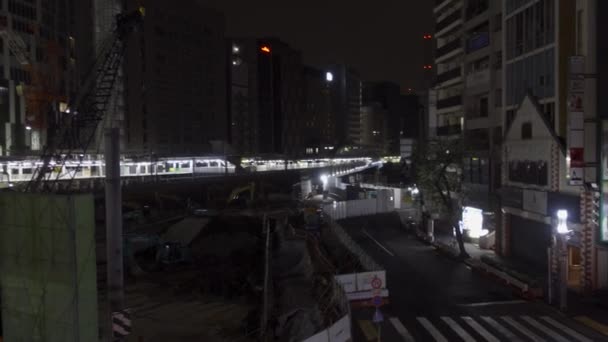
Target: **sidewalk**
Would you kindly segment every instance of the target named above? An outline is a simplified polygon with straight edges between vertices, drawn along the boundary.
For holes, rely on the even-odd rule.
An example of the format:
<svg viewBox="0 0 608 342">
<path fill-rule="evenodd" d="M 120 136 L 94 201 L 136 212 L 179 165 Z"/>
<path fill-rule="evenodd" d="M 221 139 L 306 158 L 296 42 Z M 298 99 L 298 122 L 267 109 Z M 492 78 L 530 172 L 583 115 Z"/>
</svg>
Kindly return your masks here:
<svg viewBox="0 0 608 342">
<path fill-rule="evenodd" d="M 518 290 L 522 297 L 529 299 L 535 299 L 544 300 L 544 291 L 547 285 L 546 271 L 533 268 L 528 264 L 496 255 L 493 250 L 480 249 L 477 245 L 465 242 L 465 249 L 471 258 L 463 261 L 474 270 L 497 279 Z M 596 293 L 590 296 L 585 296 L 573 291 L 568 292 L 568 311 L 564 314 L 585 325 L 608 336 L 608 292 Z M 440 251 L 452 257 L 457 257 L 459 253 L 458 246 L 450 230 L 445 227 L 435 227 L 434 241 L 430 243 Z M 422 234 L 417 235 L 422 238 Z"/>
</svg>

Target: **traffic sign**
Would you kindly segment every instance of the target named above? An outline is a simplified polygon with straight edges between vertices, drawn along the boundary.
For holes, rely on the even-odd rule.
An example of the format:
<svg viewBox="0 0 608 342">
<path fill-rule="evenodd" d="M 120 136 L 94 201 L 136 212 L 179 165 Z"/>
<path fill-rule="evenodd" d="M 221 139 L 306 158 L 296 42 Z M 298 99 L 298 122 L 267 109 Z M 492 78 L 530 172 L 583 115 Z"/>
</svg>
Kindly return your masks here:
<svg viewBox="0 0 608 342">
<path fill-rule="evenodd" d="M 377 308 L 373 316 L 373 322 L 375 323 L 379 323 L 384 321 L 384 319 L 383 315 L 380 310 L 380 309 Z"/>
<path fill-rule="evenodd" d="M 383 298 L 380 296 L 374 296 L 372 300 L 372 303 L 375 305 L 373 306 L 380 307 L 383 303 Z"/>
<path fill-rule="evenodd" d="M 382 280 L 379 278 L 375 276 L 372 280 L 371 283 L 372 288 L 377 289 L 383 288 L 382 287 Z"/>
</svg>

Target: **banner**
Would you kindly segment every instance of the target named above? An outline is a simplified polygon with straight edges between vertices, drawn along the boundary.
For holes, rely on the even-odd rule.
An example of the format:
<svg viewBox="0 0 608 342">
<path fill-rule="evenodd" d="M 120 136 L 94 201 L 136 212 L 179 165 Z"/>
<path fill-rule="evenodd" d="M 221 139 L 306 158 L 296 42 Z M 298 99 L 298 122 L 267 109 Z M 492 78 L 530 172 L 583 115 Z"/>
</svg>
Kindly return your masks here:
<svg viewBox="0 0 608 342">
<path fill-rule="evenodd" d="M 569 163 L 567 164 L 568 172 L 568 181 L 570 185 L 582 185 L 584 182 L 584 169 L 585 165 L 584 154 L 584 114 L 585 84 L 585 58 L 582 56 L 572 56 L 570 59 L 570 73 L 568 87 L 568 99 L 567 103 L 568 111 L 568 159 Z"/>
</svg>

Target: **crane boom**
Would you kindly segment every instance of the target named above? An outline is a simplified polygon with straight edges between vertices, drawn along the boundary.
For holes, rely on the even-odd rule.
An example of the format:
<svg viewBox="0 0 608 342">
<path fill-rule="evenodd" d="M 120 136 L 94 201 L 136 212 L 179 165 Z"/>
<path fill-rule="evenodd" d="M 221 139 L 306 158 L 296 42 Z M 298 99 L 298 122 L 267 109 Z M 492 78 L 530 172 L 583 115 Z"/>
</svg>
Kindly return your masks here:
<svg viewBox="0 0 608 342">
<path fill-rule="evenodd" d="M 82 88 L 70 103 L 67 111 L 61 115 L 57 126 L 50 134 L 41 156 L 41 165 L 34 170 L 32 178 L 24 190 L 34 192 L 44 192 L 56 190 L 56 184 L 67 161 L 73 161 L 86 153 L 94 138 L 99 124 L 104 118 L 111 100 L 126 46 L 125 39 L 142 21 L 145 11 L 141 8 L 133 13 L 117 15 L 115 28 L 102 44 L 97 58 L 89 75 Z M 53 172 L 56 168 L 60 171 L 53 178 Z M 66 180 L 71 181 L 75 173 Z"/>
</svg>

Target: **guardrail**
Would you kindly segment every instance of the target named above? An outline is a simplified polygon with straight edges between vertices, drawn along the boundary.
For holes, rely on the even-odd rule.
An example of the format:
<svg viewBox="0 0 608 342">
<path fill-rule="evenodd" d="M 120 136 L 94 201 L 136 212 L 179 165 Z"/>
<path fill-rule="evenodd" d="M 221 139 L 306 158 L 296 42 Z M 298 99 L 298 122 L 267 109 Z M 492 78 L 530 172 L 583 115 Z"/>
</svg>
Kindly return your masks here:
<svg viewBox="0 0 608 342">
<path fill-rule="evenodd" d="M 358 258 L 361 265 L 366 271 L 371 271 L 380 270 L 381 268 L 378 263 L 373 260 L 350 236 L 345 230 L 330 217 L 328 222 L 330 231 L 347 250 Z"/>
</svg>

